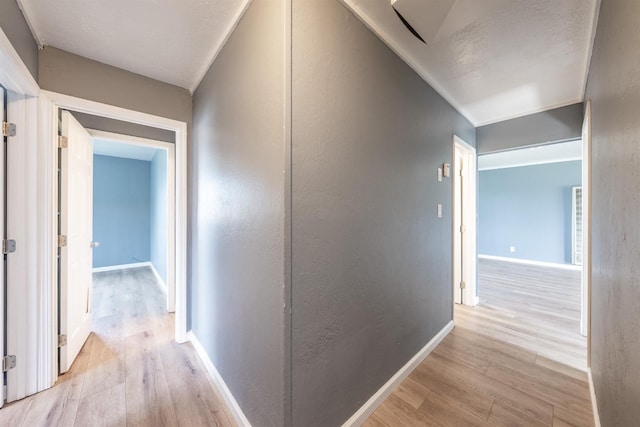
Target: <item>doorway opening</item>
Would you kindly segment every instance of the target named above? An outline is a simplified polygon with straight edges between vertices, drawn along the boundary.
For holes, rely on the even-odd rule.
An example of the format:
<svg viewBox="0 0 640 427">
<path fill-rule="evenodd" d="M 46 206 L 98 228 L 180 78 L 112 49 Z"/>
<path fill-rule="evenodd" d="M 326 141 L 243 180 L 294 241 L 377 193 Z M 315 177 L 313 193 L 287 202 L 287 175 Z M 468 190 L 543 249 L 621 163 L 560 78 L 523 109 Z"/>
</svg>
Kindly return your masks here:
<svg viewBox="0 0 640 427">
<path fill-rule="evenodd" d="M 174 159 L 167 157 L 167 164 L 173 164 L 175 173 L 168 187 L 174 189 L 174 219 L 169 222 L 167 238 L 173 240 L 173 253 L 167 254 L 167 258 L 173 261 L 173 272 L 170 271 L 171 261 L 167 265 L 167 299 L 163 303 L 163 310 L 175 308 L 175 315 L 171 316 L 173 338 L 179 343 L 187 341 L 186 318 L 186 123 L 47 91 L 41 91 L 41 115 L 40 130 L 45 139 L 49 139 L 53 143 L 37 153 L 45 162 L 51 161 L 49 182 L 58 183 L 58 159 L 63 160 L 63 152 L 59 147 L 64 144 L 64 139 L 59 137 L 60 131 L 69 129 L 61 120 L 68 111 L 89 115 L 119 124 L 125 128 L 140 127 L 170 133 L 174 139 Z M 72 365 L 73 360 L 70 343 L 74 342 L 74 349 L 78 351 L 84 341 L 85 326 L 80 329 L 83 333 L 77 337 L 73 329 L 67 326 L 67 334 L 61 333 L 65 313 L 62 305 L 65 301 L 66 294 L 55 292 L 48 298 L 44 298 L 46 304 L 51 304 L 51 312 L 59 314 L 57 321 L 47 322 L 45 327 L 49 334 L 50 353 L 44 353 L 37 362 L 50 367 L 53 374 L 50 381 L 41 390 L 51 387 L 56 382 L 59 372 L 64 372 L 59 361 L 59 350 L 58 341 L 67 346 L 66 368 Z M 69 244 L 76 240 L 78 236 L 67 236 L 58 230 L 58 205 L 64 192 L 56 184 L 51 192 L 51 208 L 49 220 L 43 222 L 44 234 L 51 236 L 51 242 L 53 247 L 50 273 L 51 283 L 61 283 L 60 291 L 70 282 L 58 281 L 58 273 L 63 273 L 63 264 L 58 265 L 57 250 L 60 246 L 64 252 L 69 250 Z M 93 136 L 107 137 L 118 142 L 118 135 L 92 135 L 81 126 L 84 142 L 82 156 L 93 159 Z M 91 182 L 92 176 L 75 176 L 70 180 L 81 189 L 93 188 L 86 182 Z M 72 316 L 87 318 L 86 314 L 91 311 L 90 290 L 83 304 L 79 304 L 82 310 Z M 79 246 L 84 250 L 92 251 L 91 246 L 100 248 L 88 233 Z M 93 195 L 81 198 L 87 210 L 92 210 Z M 89 255 L 88 278 L 84 283 L 91 283 L 92 265 L 92 255 Z M 134 142 L 139 145 L 150 142 L 134 138 Z M 92 233 L 92 227 L 76 227 L 83 229 Z M 84 214 L 81 218 L 93 218 Z M 74 194 L 80 192 L 75 187 Z M 155 147 L 163 150 L 168 147 Z M 43 342 L 43 349 L 48 347 Z M 69 313 L 67 320 L 72 319 Z M 173 283 L 174 291 L 170 289 Z"/>
<path fill-rule="evenodd" d="M 467 328 L 486 334 L 535 353 L 542 363 L 558 363 L 584 371 L 587 367 L 587 345 L 586 334 L 581 328 L 585 305 L 583 301 L 583 282 L 584 234 L 587 222 L 583 216 L 583 184 L 582 139 L 524 148 L 478 156 L 478 306 L 473 310 L 457 309 L 457 320 Z"/>
<path fill-rule="evenodd" d="M 158 306 L 152 302 L 159 297 L 165 300 L 164 310 L 175 311 L 175 226 L 174 143 L 164 142 L 87 129 L 77 119 L 86 120 L 86 115 L 79 114 L 77 118 L 70 111 L 60 110 L 60 118 L 58 219 L 59 239 L 58 251 L 59 267 L 59 335 L 62 339 L 59 352 L 59 373 L 68 372 L 94 327 L 93 321 L 116 315 L 120 317 L 118 336 L 127 336 L 131 328 L 130 323 L 145 323 L 148 317 L 158 316 Z M 145 325 L 150 333 L 154 328 L 150 325 Z M 97 280 L 92 280 L 92 273 L 97 273 Z"/>
</svg>

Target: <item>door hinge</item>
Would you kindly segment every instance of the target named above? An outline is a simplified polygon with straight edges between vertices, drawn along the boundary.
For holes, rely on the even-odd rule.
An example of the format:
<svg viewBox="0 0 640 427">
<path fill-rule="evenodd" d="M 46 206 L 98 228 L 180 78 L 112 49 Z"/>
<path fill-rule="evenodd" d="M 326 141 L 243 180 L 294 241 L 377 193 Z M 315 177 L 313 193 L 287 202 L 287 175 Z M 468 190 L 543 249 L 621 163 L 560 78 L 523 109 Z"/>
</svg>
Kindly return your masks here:
<svg viewBox="0 0 640 427">
<path fill-rule="evenodd" d="M 67 236 L 65 235 L 59 235 L 58 238 L 58 247 L 65 247 L 67 244 Z"/>
<path fill-rule="evenodd" d="M 16 241 L 11 239 L 5 239 L 3 240 L 2 241 L 2 248 L 3 254 L 7 254 L 12 253 L 16 251 Z"/>
<path fill-rule="evenodd" d="M 461 289 L 465 289 L 466 287 L 466 282 L 462 281 L 460 283 L 460 287 Z"/>
<path fill-rule="evenodd" d="M 4 137 L 14 137 L 16 134 L 16 125 L 13 123 L 6 122 L 2 122 L 2 133 Z"/>
<path fill-rule="evenodd" d="M 65 334 L 63 334 L 58 336 L 58 347 L 62 347 L 67 345 L 67 335 Z"/>
<path fill-rule="evenodd" d="M 460 225 L 460 233 L 464 233 L 466 231 L 466 227 L 462 225 L 461 227 Z"/>
<path fill-rule="evenodd" d="M 465 176 L 464 169 L 460 169 L 460 171 L 459 175 L 462 177 L 463 177 Z"/>
<path fill-rule="evenodd" d="M 67 148 L 68 146 L 68 138 L 65 136 L 58 136 L 58 148 Z"/>
<path fill-rule="evenodd" d="M 16 364 L 16 356 L 14 355 L 8 355 L 3 357 L 2 362 L 2 372 L 6 372 L 11 369 L 15 368 Z"/>
</svg>

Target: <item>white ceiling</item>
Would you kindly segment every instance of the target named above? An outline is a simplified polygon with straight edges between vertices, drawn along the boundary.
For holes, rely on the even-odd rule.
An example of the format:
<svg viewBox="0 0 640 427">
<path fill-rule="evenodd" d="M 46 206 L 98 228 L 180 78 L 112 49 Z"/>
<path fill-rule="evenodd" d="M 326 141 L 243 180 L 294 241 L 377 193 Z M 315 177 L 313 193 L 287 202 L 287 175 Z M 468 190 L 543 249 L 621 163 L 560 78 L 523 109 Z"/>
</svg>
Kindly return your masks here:
<svg viewBox="0 0 640 427">
<path fill-rule="evenodd" d="M 20 5 L 39 44 L 53 46 L 88 58 L 191 90 L 195 89 L 215 56 L 236 24 L 250 0 L 32 0 L 18 0 Z"/>
<path fill-rule="evenodd" d="M 160 150 L 153 148 L 147 147 L 139 145 L 129 144 L 113 141 L 106 139 L 93 137 L 94 154 L 115 157 L 147 161 L 151 161 L 155 155 Z"/>
<path fill-rule="evenodd" d="M 422 43 L 407 30 L 391 7 L 391 0 L 341 0 L 371 29 L 473 124 L 479 126 L 581 101 L 583 97 L 595 27 L 597 0 L 395 0 L 394 6 L 429 45 Z"/>
<path fill-rule="evenodd" d="M 446 99 L 476 126 L 487 124 L 582 101 L 595 26 L 597 0 L 341 0 Z M 52 46 L 111 65 L 189 89 L 193 91 L 248 6 L 251 0 L 18 0 L 39 43 Z M 391 2 L 429 44 L 423 44 L 406 29 L 391 7 Z"/>
<path fill-rule="evenodd" d="M 537 146 L 520 149 L 501 152 L 478 156 L 478 171 L 497 169 L 552 163 L 580 160 L 582 159 L 582 140 L 576 140 L 567 142 Z"/>
</svg>

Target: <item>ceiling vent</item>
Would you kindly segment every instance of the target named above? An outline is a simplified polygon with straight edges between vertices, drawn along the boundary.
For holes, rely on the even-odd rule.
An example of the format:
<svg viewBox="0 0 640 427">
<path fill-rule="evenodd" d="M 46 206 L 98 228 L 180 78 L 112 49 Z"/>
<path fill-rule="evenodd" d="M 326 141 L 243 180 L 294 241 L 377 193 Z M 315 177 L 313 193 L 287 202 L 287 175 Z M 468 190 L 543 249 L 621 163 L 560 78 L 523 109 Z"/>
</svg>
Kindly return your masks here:
<svg viewBox="0 0 640 427">
<path fill-rule="evenodd" d="M 391 0 L 391 7 L 404 25 L 417 39 L 426 44 L 430 44 L 436 39 L 437 35 L 453 6 L 456 0 Z"/>
</svg>

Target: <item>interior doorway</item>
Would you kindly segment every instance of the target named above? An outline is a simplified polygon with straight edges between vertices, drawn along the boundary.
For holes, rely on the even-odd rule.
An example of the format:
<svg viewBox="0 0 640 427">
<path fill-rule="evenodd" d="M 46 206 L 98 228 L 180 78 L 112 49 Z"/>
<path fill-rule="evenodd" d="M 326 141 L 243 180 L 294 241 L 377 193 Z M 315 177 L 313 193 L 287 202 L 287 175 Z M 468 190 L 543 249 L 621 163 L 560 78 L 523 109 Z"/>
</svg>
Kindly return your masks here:
<svg viewBox="0 0 640 427">
<path fill-rule="evenodd" d="M 147 266 L 166 293 L 166 311 L 175 311 L 175 238 L 175 185 L 174 144 L 86 129 L 69 110 L 60 110 L 59 175 L 59 241 L 58 248 L 59 270 L 59 334 L 62 338 L 59 353 L 59 372 L 64 373 L 69 370 L 93 328 L 93 268 L 97 263 L 103 271 L 114 271 Z M 138 310 L 146 302 L 142 299 L 134 309 L 134 318 L 147 312 Z M 140 293 L 132 291 L 124 300 L 130 300 Z M 126 293 L 130 286 L 118 290 L 118 294 Z M 98 298 L 98 302 L 103 302 L 105 298 Z M 105 303 L 100 306 L 105 311 Z"/>
<path fill-rule="evenodd" d="M 453 142 L 453 220 L 453 299 L 455 304 L 463 304 L 474 307 L 477 303 L 477 286 L 476 282 L 477 272 L 476 213 L 477 197 L 476 192 L 477 186 L 476 149 L 458 137 L 454 135 Z"/>
<path fill-rule="evenodd" d="M 478 291 L 479 303 L 474 311 L 458 310 L 458 320 L 471 329 L 487 334 L 536 353 L 541 360 L 570 366 L 583 371 L 587 369 L 587 341 L 582 330 L 584 310 L 588 310 L 583 303 L 583 260 L 586 256 L 584 241 L 588 231 L 588 221 L 583 216 L 584 194 L 588 192 L 583 186 L 583 140 L 573 140 L 482 155 L 478 157 L 479 183 L 478 223 L 479 249 L 478 272 Z"/>
</svg>

